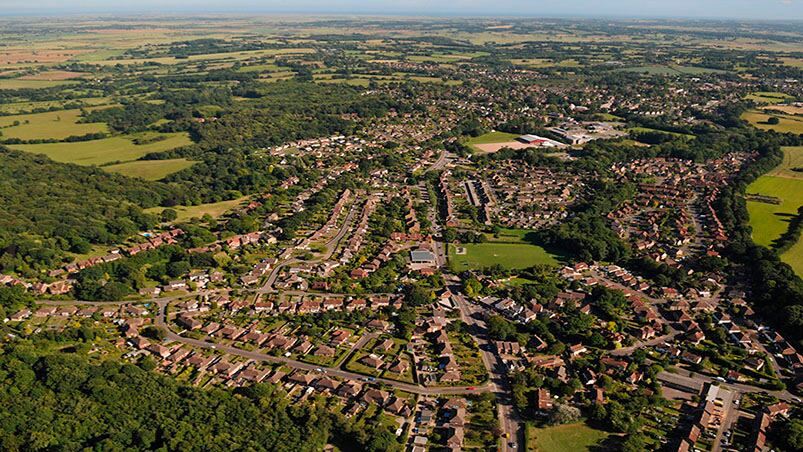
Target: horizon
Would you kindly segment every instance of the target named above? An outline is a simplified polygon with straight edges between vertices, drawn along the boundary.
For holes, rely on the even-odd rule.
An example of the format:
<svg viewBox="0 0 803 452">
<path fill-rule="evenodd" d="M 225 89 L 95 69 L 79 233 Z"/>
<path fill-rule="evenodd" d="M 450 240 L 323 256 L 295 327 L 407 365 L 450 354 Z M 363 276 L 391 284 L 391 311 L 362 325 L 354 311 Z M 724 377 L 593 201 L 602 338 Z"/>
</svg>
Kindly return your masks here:
<svg viewBox="0 0 803 452">
<path fill-rule="evenodd" d="M 102 1 L 98 0 L 85 0 L 66 4 L 57 0 L 44 0 L 33 6 L 21 0 L 0 0 L 0 17 L 50 17 L 84 15 L 120 16 L 135 15 L 240 14 L 321 16 L 346 16 L 493 18 L 523 19 L 530 18 L 637 19 L 723 20 L 728 21 L 777 21 L 792 22 L 803 21 L 803 0 L 771 0 L 763 4 L 747 0 L 715 0 L 701 4 L 693 0 L 677 0 L 671 4 L 661 1 L 614 0 L 603 5 L 590 0 L 577 0 L 569 4 L 555 0 L 532 2 L 521 0 L 498 0 L 492 6 L 483 1 L 469 0 L 452 1 L 447 5 L 433 5 L 423 0 L 379 1 L 339 0 L 334 1 L 308 0 L 298 2 L 291 7 L 283 7 L 279 1 L 234 0 L 224 7 L 211 0 L 143 0 L 133 7 L 121 0 Z"/>
</svg>

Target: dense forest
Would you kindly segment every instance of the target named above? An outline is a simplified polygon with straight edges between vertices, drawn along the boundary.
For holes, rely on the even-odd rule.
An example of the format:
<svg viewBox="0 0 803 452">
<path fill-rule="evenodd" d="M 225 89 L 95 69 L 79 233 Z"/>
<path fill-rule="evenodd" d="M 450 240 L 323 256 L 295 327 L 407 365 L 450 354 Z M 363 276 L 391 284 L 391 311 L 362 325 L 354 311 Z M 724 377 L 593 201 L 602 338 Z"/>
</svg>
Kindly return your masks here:
<svg viewBox="0 0 803 452">
<path fill-rule="evenodd" d="M 106 172 L 96 168 L 54 162 L 43 156 L 0 148 L 0 271 L 4 273 L 15 272 L 28 276 L 38 268 L 57 265 L 64 251 L 86 253 L 92 244 L 115 244 L 139 231 L 153 227 L 159 221 L 155 216 L 144 213 L 142 208 L 181 203 L 185 196 L 175 187 L 160 183 L 149 183 Z"/>
<path fill-rule="evenodd" d="M 5 347 L 0 354 L 0 406 L 0 449 L 7 451 L 52 450 L 178 450 L 229 451 L 233 450 L 318 451 L 331 442 L 344 451 L 392 451 L 401 449 L 393 433 L 372 421 L 356 423 L 326 410 L 320 401 L 316 404 L 291 406 L 284 392 L 276 387 L 262 384 L 231 391 L 221 389 L 201 390 L 178 383 L 175 379 L 157 374 L 133 365 L 109 361 L 91 365 L 81 353 L 64 352 L 45 355 L 30 343 Z"/>
</svg>

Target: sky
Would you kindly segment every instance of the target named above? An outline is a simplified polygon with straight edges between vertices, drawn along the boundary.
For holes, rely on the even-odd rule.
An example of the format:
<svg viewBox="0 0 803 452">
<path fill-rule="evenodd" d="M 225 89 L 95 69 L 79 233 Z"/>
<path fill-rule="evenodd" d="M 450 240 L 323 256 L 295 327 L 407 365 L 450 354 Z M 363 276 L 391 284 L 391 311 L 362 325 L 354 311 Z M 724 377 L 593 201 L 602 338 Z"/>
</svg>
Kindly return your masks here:
<svg viewBox="0 0 803 452">
<path fill-rule="evenodd" d="M 345 14 L 441 16 L 515 16 L 538 17 L 573 16 L 596 17 L 642 17 L 715 18 L 767 20 L 803 20 L 803 0 L 0 0 L 0 15 L 100 13 L 233 13 L 255 12 L 268 13 L 332 13 Z"/>
</svg>

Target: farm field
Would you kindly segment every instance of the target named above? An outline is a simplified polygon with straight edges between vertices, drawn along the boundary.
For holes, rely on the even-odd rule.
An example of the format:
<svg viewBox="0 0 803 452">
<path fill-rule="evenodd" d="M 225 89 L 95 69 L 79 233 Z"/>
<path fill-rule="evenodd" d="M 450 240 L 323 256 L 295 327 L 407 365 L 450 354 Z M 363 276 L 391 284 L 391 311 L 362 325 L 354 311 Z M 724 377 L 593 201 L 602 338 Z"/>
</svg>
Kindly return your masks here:
<svg viewBox="0 0 803 452">
<path fill-rule="evenodd" d="M 167 160 L 140 160 L 102 167 L 105 171 L 117 173 L 132 177 L 136 177 L 148 180 L 159 180 L 171 174 L 192 166 L 195 162 L 184 159 L 171 159 Z"/>
<path fill-rule="evenodd" d="M 577 423 L 544 428 L 538 428 L 528 427 L 526 432 L 528 441 L 528 450 L 532 452 L 558 452 L 571 451 L 575 452 L 596 450 L 596 446 L 610 435 L 606 432 L 592 428 L 584 424 Z"/>
<path fill-rule="evenodd" d="M 207 214 L 214 218 L 218 218 L 228 211 L 236 207 L 247 199 L 247 196 L 241 198 L 214 203 L 202 204 L 194 206 L 175 206 L 171 208 L 177 212 L 179 217 L 174 221 L 179 222 L 198 217 L 199 218 Z M 144 210 L 149 213 L 159 214 L 165 207 L 155 207 Z"/>
<path fill-rule="evenodd" d="M 747 121 L 752 125 L 763 130 L 774 130 L 778 132 L 788 132 L 800 134 L 803 133 L 803 117 L 798 117 L 789 115 L 769 114 L 755 110 L 749 110 L 741 115 L 741 118 Z M 779 124 L 772 125 L 766 122 L 771 117 L 776 117 L 780 120 Z"/>
<path fill-rule="evenodd" d="M 103 123 L 78 123 L 81 113 L 80 109 L 67 110 L 21 115 L 6 116 L 0 117 L 0 130 L 5 138 L 16 138 L 24 140 L 47 139 L 62 139 L 72 136 L 78 136 L 93 133 L 108 133 L 108 126 Z M 12 125 L 16 122 L 20 123 L 16 126 Z"/>
<path fill-rule="evenodd" d="M 113 162 L 125 162 L 135 160 L 149 153 L 164 151 L 187 145 L 192 143 L 187 133 L 162 134 L 167 139 L 141 145 L 133 144 L 132 138 L 145 136 L 152 137 L 154 133 L 125 136 L 118 136 L 104 139 L 81 142 L 36 144 L 30 145 L 9 145 L 10 148 L 33 153 L 44 154 L 53 160 L 65 163 L 74 163 L 82 165 L 100 165 Z"/>
<path fill-rule="evenodd" d="M 466 244 L 458 246 L 465 249 L 465 254 L 457 254 L 457 246 L 449 246 L 449 259 L 452 266 L 457 272 L 469 269 L 477 269 L 492 266 L 497 264 L 509 269 L 525 268 L 540 264 L 554 265 L 558 264 L 557 256 L 549 253 L 540 246 L 529 244 L 503 243 L 483 243 L 479 244 Z"/>
</svg>

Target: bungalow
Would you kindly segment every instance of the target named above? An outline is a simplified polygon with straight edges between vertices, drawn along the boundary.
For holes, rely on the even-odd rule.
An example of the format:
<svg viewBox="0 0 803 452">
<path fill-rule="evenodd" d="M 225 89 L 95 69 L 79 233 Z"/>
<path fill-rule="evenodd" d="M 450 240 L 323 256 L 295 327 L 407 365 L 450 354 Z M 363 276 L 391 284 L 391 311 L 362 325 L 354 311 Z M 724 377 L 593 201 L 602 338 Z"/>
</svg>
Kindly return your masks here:
<svg viewBox="0 0 803 452">
<path fill-rule="evenodd" d="M 331 378 L 324 377 L 320 379 L 315 383 L 316 390 L 317 389 L 320 391 L 327 391 L 334 392 L 337 388 L 339 386 L 339 382 Z"/>
<path fill-rule="evenodd" d="M 347 331 L 339 329 L 332 333 L 330 339 L 330 343 L 336 347 L 342 345 L 347 342 L 348 339 L 351 335 L 351 333 Z"/>
<path fill-rule="evenodd" d="M 330 358 L 335 356 L 336 350 L 333 348 L 329 347 L 325 345 L 320 345 L 313 353 L 314 356 L 323 357 L 330 357 Z"/>
<path fill-rule="evenodd" d="M 193 330 L 201 328 L 204 324 L 202 322 L 196 319 L 189 316 L 179 315 L 176 319 L 176 323 L 184 328 L 188 330 Z"/>
<path fill-rule="evenodd" d="M 166 347 L 159 344 L 154 343 L 146 347 L 146 351 L 147 350 L 160 357 L 165 358 L 170 355 L 170 350 Z"/>
<path fill-rule="evenodd" d="M 372 354 L 364 357 L 359 360 L 359 362 L 371 368 L 377 369 L 382 366 L 383 362 L 381 358 L 376 355 Z"/>
<path fill-rule="evenodd" d="M 390 394 L 385 391 L 373 388 L 366 391 L 361 399 L 367 403 L 373 403 L 378 405 L 383 406 L 389 401 Z"/>
</svg>

